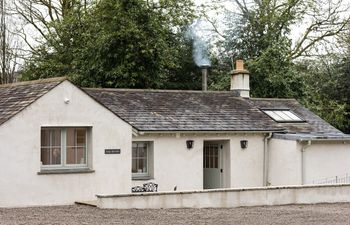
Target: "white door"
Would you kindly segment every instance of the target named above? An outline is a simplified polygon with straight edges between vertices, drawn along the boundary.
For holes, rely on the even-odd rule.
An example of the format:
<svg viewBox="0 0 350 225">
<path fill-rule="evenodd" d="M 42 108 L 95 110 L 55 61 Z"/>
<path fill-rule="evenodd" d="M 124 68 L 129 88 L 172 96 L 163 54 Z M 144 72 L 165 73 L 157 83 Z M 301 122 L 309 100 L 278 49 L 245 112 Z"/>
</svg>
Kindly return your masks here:
<svg viewBox="0 0 350 225">
<path fill-rule="evenodd" d="M 222 153 L 220 148 L 218 147 L 221 145 L 214 143 L 204 143 L 203 156 L 203 176 L 204 174 L 203 181 L 203 185 L 204 189 L 211 189 L 220 188 L 222 187 L 221 183 L 221 176 L 222 172 L 221 165 L 221 161 Z"/>
</svg>

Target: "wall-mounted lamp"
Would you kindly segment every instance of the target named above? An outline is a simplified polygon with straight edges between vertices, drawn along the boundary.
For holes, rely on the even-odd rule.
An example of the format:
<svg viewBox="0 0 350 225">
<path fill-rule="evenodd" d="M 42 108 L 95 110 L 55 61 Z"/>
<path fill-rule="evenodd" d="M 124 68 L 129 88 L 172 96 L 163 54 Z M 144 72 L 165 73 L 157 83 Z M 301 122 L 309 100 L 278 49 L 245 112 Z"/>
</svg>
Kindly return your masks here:
<svg viewBox="0 0 350 225">
<path fill-rule="evenodd" d="M 65 104 L 69 104 L 70 100 L 69 98 L 64 98 L 64 100 Z"/>
<path fill-rule="evenodd" d="M 248 141 L 246 140 L 241 140 L 240 143 L 242 149 L 246 149 L 248 146 Z"/>
<path fill-rule="evenodd" d="M 186 143 L 188 149 L 192 149 L 193 147 L 194 141 L 192 140 L 187 140 Z"/>
</svg>

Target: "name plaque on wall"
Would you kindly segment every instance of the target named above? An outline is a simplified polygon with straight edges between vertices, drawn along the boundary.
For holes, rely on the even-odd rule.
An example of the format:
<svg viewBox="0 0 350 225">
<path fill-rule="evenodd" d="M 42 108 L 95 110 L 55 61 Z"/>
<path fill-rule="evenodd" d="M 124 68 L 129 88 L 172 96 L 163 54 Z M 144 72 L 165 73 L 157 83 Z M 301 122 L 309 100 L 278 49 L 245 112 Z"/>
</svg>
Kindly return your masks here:
<svg viewBox="0 0 350 225">
<path fill-rule="evenodd" d="M 120 154 L 121 152 L 121 150 L 119 149 L 105 149 L 105 154 Z"/>
</svg>

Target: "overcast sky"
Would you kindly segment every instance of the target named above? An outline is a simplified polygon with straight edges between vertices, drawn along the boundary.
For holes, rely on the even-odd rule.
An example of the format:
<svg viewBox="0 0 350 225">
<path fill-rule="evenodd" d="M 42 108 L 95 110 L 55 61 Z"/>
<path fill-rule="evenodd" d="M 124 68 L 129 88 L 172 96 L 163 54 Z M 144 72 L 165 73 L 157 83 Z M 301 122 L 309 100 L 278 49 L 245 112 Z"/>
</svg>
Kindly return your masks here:
<svg viewBox="0 0 350 225">
<path fill-rule="evenodd" d="M 310 22 L 308 21 L 303 21 L 292 29 L 291 36 L 291 37 L 295 43 L 301 36 L 301 35 L 307 26 L 307 22 Z M 211 11 L 213 12 L 208 12 L 208 14 L 213 20 L 218 22 L 218 26 L 216 26 L 220 29 L 224 29 L 223 24 L 224 15 L 223 13 L 219 13 L 216 11 Z M 221 4 L 223 8 L 221 9 L 222 11 L 226 10 L 235 11 L 235 9 L 234 0 L 221 0 Z M 202 4 L 206 5 L 213 4 L 213 1 L 209 0 L 194 0 L 197 5 L 201 5 Z M 29 37 L 35 37 L 35 30 L 33 29 L 26 29 Z M 350 5 L 350 0 L 343 0 L 343 4 L 346 5 Z M 205 36 L 213 36 L 211 35 L 202 35 Z M 206 26 L 210 26 L 209 22 Z M 8 0 L 9 3 L 12 0 Z M 18 22 L 17 24 L 19 26 L 20 26 Z M 218 0 L 214 1 L 217 2 Z"/>
</svg>

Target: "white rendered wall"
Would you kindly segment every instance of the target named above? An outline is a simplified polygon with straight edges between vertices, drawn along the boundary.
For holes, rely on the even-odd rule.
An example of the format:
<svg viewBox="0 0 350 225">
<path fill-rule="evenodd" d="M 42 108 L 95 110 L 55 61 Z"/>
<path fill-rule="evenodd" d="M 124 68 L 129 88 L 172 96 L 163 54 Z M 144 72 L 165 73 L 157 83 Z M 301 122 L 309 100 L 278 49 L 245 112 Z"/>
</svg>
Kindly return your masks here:
<svg viewBox="0 0 350 225">
<path fill-rule="evenodd" d="M 217 189 L 201 191 L 172 192 L 136 194 L 108 196 L 98 196 L 97 207 L 102 208 L 129 209 L 137 208 L 142 209 L 156 208 L 154 209 L 165 208 L 220 208 L 250 206 L 277 205 L 296 204 L 336 203 L 339 202 L 350 202 L 350 184 L 346 185 L 321 185 L 299 186 L 269 187 L 237 189 Z"/>
<path fill-rule="evenodd" d="M 269 143 L 269 179 L 270 185 L 290 185 L 309 184 L 327 182 L 324 178 L 328 178 L 329 181 L 337 176 L 339 179 L 344 178 L 348 175 L 348 183 L 350 180 L 350 143 L 345 143 L 342 141 L 333 141 L 329 142 L 323 141 L 311 141 L 311 145 L 306 142 L 300 142 L 293 140 L 271 139 Z M 304 154 L 301 153 L 304 148 Z"/>
<path fill-rule="evenodd" d="M 264 135 L 242 135 L 240 136 L 235 136 L 231 138 L 231 187 L 258 187 L 263 185 L 263 171 L 264 149 L 264 141 L 263 143 Z M 242 140 L 248 140 L 248 147 L 245 149 L 241 149 L 240 142 Z"/>
<path fill-rule="evenodd" d="M 74 201 L 91 200 L 95 199 L 95 194 L 100 193 L 110 194 L 121 193 L 129 193 L 131 184 L 131 146 L 132 130 L 130 126 L 103 107 L 69 82 L 65 81 L 39 99 L 17 115 L 0 126 L 0 164 L 2 168 L 0 172 L 0 207 L 43 205 L 72 204 Z M 40 131 L 42 126 L 92 126 L 92 168 L 95 173 L 77 174 L 37 175 L 40 170 Z M 104 155 L 104 148 L 121 148 L 121 155 Z M 71 99 L 69 104 L 64 103 L 65 98 Z"/>
<path fill-rule="evenodd" d="M 176 185 L 178 190 L 185 190 L 202 189 L 203 185 L 202 181 L 203 173 L 202 163 L 203 145 L 199 138 L 189 138 L 183 137 L 177 138 L 174 136 L 155 136 L 151 137 L 133 137 L 133 141 L 153 141 L 153 170 L 153 179 L 151 180 L 132 181 L 134 186 L 143 184 L 151 181 L 159 184 L 158 191 L 172 191 Z M 190 140 L 188 139 L 194 140 L 194 147 L 189 151 L 186 146 L 186 140 Z"/>
<path fill-rule="evenodd" d="M 295 185 L 302 184 L 301 175 L 301 152 L 298 145 L 297 141 L 293 140 L 274 139 L 270 139 L 268 147 L 269 151 L 269 158 L 268 181 L 272 186 L 281 185 Z"/>
<path fill-rule="evenodd" d="M 231 90 L 233 91 L 237 91 L 239 92 L 241 97 L 249 98 L 250 94 L 250 87 L 249 78 L 249 74 L 243 73 L 241 74 L 239 74 L 231 75 Z"/>
<path fill-rule="evenodd" d="M 154 145 L 154 175 L 152 180 L 133 180 L 133 186 L 140 185 L 144 183 L 152 181 L 159 185 L 159 191 L 172 191 L 176 185 L 178 190 L 199 190 L 203 189 L 203 145 L 204 141 L 217 141 L 221 140 L 227 153 L 224 157 L 224 177 L 223 187 L 251 187 L 262 186 L 263 180 L 263 135 L 239 134 L 222 135 L 198 134 L 194 135 L 188 134 L 177 137 L 174 135 L 157 135 L 133 137 L 133 141 L 153 141 Z M 186 147 L 186 140 L 194 140 L 194 147 L 190 151 Z M 240 140 L 248 140 L 248 148 L 243 150 L 241 149 Z"/>
<path fill-rule="evenodd" d="M 317 182 L 325 178 L 329 178 L 337 176 L 340 178 L 346 177 L 346 173 L 350 178 L 350 143 L 344 143 L 341 141 L 337 142 L 311 142 L 310 146 L 306 145 L 304 156 L 305 167 L 304 170 L 304 180 L 305 184 L 310 184 L 314 182 Z"/>
</svg>

